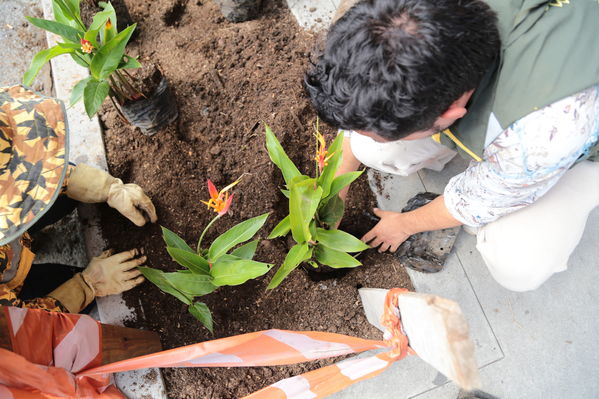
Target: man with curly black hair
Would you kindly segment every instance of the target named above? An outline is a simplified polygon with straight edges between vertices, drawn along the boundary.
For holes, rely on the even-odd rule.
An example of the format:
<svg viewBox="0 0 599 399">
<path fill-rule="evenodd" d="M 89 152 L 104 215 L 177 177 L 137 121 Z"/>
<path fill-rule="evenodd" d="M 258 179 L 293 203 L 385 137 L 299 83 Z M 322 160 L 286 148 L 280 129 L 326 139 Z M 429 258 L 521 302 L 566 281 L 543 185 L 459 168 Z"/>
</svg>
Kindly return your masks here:
<svg viewBox="0 0 599 399">
<path fill-rule="evenodd" d="M 599 35 L 599 2 L 592 0 L 570 2 L 563 0 L 361 0 L 346 11 L 330 29 L 323 52 L 306 75 L 304 84 L 319 117 L 345 133 L 343 160 L 340 173 L 357 169 L 361 163 L 385 172 L 406 175 L 423 168 L 439 170 L 458 152 L 472 161 L 465 171 L 451 178 L 442 195 L 419 209 L 404 213 L 375 210 L 381 221 L 362 238 L 373 247 L 392 252 L 411 234 L 464 225 L 477 232 L 477 247 L 495 280 L 510 290 L 523 291 L 535 289 L 555 273 L 567 269 L 567 260 L 579 241 L 589 214 L 599 203 L 599 163 L 591 161 L 599 157 L 599 49 L 596 39 Z"/>
</svg>

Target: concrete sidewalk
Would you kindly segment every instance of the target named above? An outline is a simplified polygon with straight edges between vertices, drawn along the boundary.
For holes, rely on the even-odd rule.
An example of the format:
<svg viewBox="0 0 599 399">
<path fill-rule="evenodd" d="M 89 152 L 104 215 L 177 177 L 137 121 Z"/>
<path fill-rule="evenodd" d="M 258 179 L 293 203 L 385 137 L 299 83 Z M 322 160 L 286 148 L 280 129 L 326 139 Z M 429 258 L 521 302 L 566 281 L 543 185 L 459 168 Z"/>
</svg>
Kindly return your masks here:
<svg viewBox="0 0 599 399">
<path fill-rule="evenodd" d="M 492 278 L 475 248 L 476 237 L 461 232 L 444 271 L 430 276 L 412 271 L 410 275 L 417 291 L 435 294 L 457 301 L 468 319 L 476 347 L 476 357 L 480 367 L 485 390 L 503 399 L 561 399 L 565 398 L 590 399 L 599 398 L 599 340 L 596 335 L 599 330 L 599 291 L 596 287 L 599 275 L 599 209 L 595 209 L 589 220 L 582 240 L 570 259 L 568 270 L 553 277 L 537 291 L 525 293 L 513 293 L 499 286 Z M 361 382 L 331 397 L 337 399 L 398 399 L 407 398 L 430 399 L 456 399 L 458 388 L 416 357 L 412 357 L 395 364 L 392 369 L 373 379 Z M 409 197 L 421 191 L 442 192 L 447 180 L 467 167 L 462 159 L 454 159 L 441 174 L 427 170 L 405 178 L 389 175 L 382 175 L 384 190 L 377 195 L 381 209 L 400 211 Z M 339 0 L 286 0 L 302 27 L 314 29 L 325 29 L 338 4 Z"/>
</svg>

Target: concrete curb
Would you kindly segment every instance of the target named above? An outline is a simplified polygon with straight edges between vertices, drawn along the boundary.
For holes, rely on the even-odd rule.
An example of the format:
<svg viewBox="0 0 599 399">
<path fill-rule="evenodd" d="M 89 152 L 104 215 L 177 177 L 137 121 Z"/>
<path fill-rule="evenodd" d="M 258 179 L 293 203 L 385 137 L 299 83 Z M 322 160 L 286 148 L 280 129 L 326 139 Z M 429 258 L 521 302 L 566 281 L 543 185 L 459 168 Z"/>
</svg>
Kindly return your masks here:
<svg viewBox="0 0 599 399">
<path fill-rule="evenodd" d="M 90 119 L 86 114 L 83 103 L 79 103 L 72 107 L 67 107 L 67 116 L 71 130 L 70 139 L 70 161 L 77 163 L 84 163 L 108 171 L 106 156 L 100 125 L 97 115 Z M 156 399 L 166 398 L 166 392 L 160 369 L 145 369 L 124 373 L 115 373 L 115 383 L 127 397 L 134 398 L 142 397 Z M 52 76 L 56 97 L 69 104 L 71 90 L 75 83 L 90 75 L 86 69 L 78 65 L 69 56 L 62 56 L 51 59 Z M 78 209 L 81 220 L 87 254 L 88 258 L 98 255 L 108 246 L 102 235 L 98 208 L 91 204 L 82 204 Z M 99 318 L 101 322 L 114 325 L 124 325 L 125 320 L 137 317 L 132 308 L 127 307 L 120 295 L 97 298 Z M 45 19 L 53 19 L 52 0 L 42 0 L 43 11 Z M 56 45 L 58 36 L 48 32 L 46 36 L 49 48 Z"/>
</svg>

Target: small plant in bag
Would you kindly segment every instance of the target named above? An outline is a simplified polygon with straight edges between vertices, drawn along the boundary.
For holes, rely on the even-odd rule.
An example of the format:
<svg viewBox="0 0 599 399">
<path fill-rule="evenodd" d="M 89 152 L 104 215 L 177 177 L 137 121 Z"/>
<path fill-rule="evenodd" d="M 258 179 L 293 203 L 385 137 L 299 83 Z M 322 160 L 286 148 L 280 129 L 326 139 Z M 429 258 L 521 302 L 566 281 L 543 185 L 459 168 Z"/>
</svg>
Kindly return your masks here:
<svg viewBox="0 0 599 399">
<path fill-rule="evenodd" d="M 268 237 L 269 239 L 285 236 L 290 232 L 296 244 L 289 250 L 283 263 L 271 280 L 268 289 L 276 288 L 286 276 L 304 261 L 315 268 L 324 265 L 334 268 L 351 268 L 362 264 L 351 253 L 360 252 L 370 247 L 350 234 L 334 228 L 343 215 L 344 205 L 338 194 L 344 188 L 360 176 L 362 172 L 350 172 L 339 176 L 335 176 L 342 159 L 342 147 L 343 137 L 340 133 L 327 150 L 324 138 L 319 130 L 317 120 L 316 129 L 316 170 L 315 177 L 303 175 L 289 158 L 274 134 L 266 125 L 266 145 L 270 158 L 282 172 L 287 187 L 281 192 L 289 199 L 289 214 L 273 230 Z"/>
<path fill-rule="evenodd" d="M 95 14 L 89 28 L 84 25 L 80 13 L 80 0 L 52 0 L 54 20 L 49 20 L 27 17 L 28 21 L 38 27 L 58 35 L 63 40 L 55 46 L 37 53 L 34 57 L 22 80 L 25 85 L 30 85 L 44 64 L 58 55 L 69 54 L 76 63 L 88 69 L 91 76 L 81 80 L 73 88 L 70 101 L 72 105 L 83 99 L 86 112 L 90 118 L 96 114 L 106 97 L 110 98 L 115 105 L 137 100 L 145 96 L 134 85 L 127 69 L 137 68 L 142 65 L 134 58 L 125 54 L 125 48 L 136 26 L 135 23 L 118 33 L 116 12 L 110 2 L 99 2 L 102 11 Z"/>
<path fill-rule="evenodd" d="M 178 235 L 162 226 L 163 238 L 167 246 L 167 250 L 173 260 L 186 269 L 173 272 L 167 272 L 147 267 L 138 267 L 145 277 L 163 291 L 174 296 L 186 304 L 190 313 L 212 332 L 213 324 L 211 313 L 205 303 L 193 299 L 210 293 L 219 287 L 239 285 L 249 280 L 263 275 L 271 269 L 273 265 L 252 260 L 258 245 L 258 239 L 239 245 L 253 238 L 266 221 L 268 213 L 241 222 L 216 238 L 208 248 L 202 248 L 203 239 L 206 233 L 215 222 L 228 212 L 234 196 L 228 192 L 239 180 L 218 191 L 212 182 L 208 180 L 210 199 L 203 202 L 217 214 L 204 229 L 194 250 Z"/>
</svg>

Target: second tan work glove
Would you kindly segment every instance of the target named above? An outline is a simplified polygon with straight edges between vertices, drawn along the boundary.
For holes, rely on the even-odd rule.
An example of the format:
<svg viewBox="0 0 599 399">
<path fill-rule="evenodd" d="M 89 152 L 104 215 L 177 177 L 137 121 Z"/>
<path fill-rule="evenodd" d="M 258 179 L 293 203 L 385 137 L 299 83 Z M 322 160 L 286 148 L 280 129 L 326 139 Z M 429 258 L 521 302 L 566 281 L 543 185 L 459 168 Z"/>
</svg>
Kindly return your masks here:
<svg viewBox="0 0 599 399">
<path fill-rule="evenodd" d="M 150 199 L 137 184 L 125 184 L 119 179 L 112 176 L 106 172 L 88 165 L 82 164 L 78 164 L 70 174 L 67 186 L 66 195 L 71 198 L 84 203 L 92 203 L 107 202 L 108 205 L 118 211 L 138 226 L 143 226 L 147 221 L 156 222 L 157 218 L 155 208 Z"/>
<path fill-rule="evenodd" d="M 113 255 L 111 255 L 111 251 L 106 251 L 99 256 L 92 258 L 88 266 L 81 274 L 86 283 L 93 289 L 96 297 L 118 294 L 125 291 L 129 290 L 142 283 L 144 279 L 137 267 L 143 264 L 146 260 L 146 256 L 136 257 L 141 254 L 138 249 L 134 249 Z"/>
</svg>

